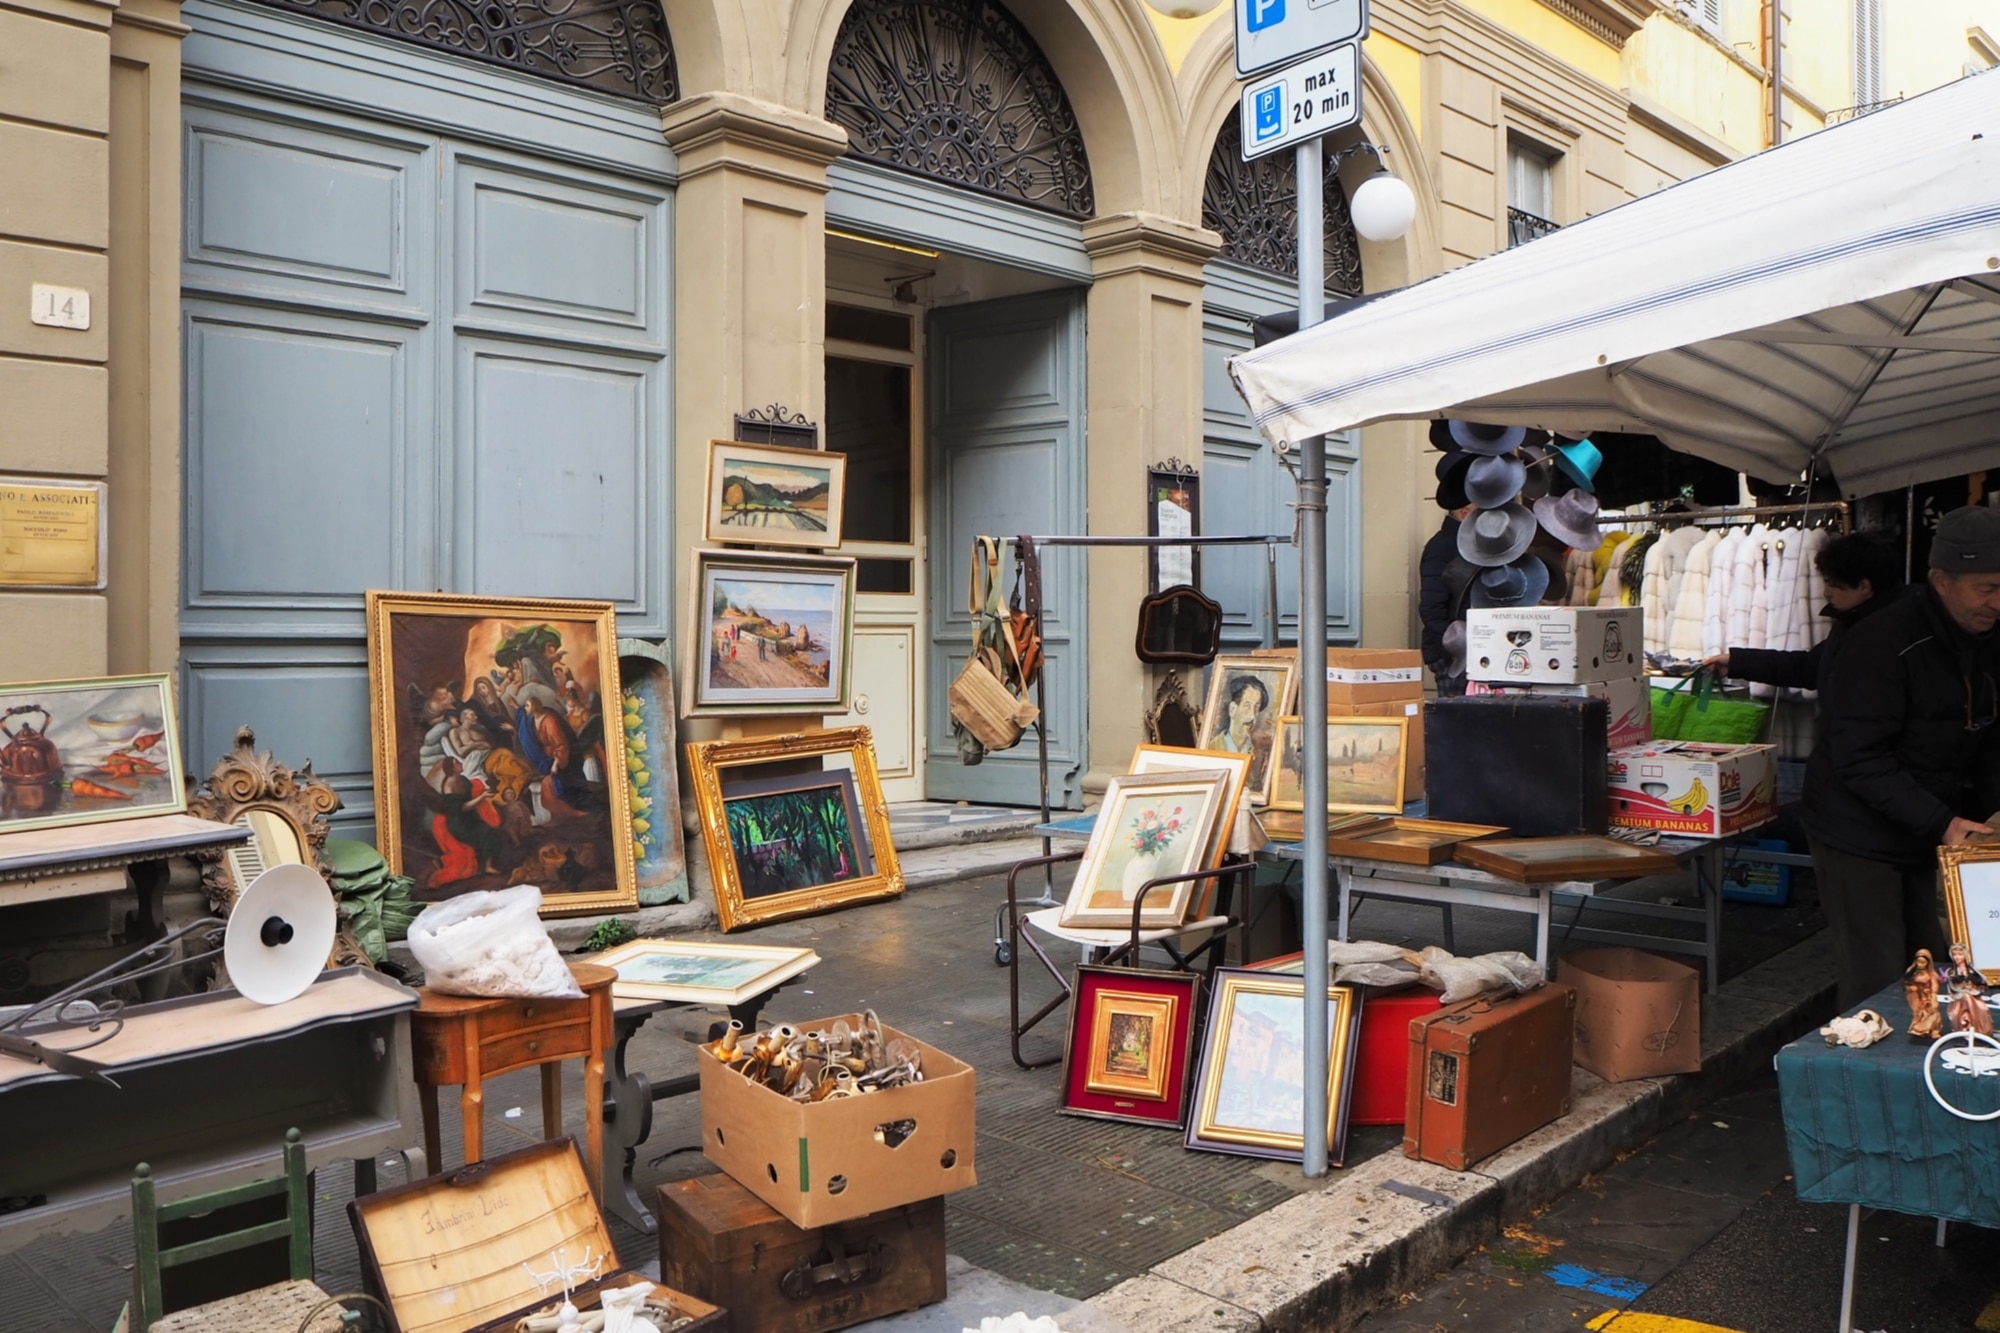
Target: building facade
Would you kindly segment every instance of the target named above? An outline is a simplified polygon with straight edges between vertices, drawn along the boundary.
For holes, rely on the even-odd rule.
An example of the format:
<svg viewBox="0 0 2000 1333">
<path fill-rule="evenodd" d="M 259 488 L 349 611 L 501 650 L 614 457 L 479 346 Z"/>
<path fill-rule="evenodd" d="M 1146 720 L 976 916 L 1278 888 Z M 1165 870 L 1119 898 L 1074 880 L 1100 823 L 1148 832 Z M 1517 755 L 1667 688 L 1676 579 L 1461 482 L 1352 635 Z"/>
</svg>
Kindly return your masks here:
<svg viewBox="0 0 2000 1333">
<path fill-rule="evenodd" d="M 374 587 L 612 599 L 625 636 L 674 639 L 687 611 L 687 550 L 701 541 L 706 446 L 748 413 L 804 419 L 851 459 L 845 551 L 860 560 L 852 721 L 872 726 L 890 799 L 1034 800 L 1037 774 L 1020 751 L 961 766 L 945 721 L 945 690 L 967 653 L 966 569 L 974 533 L 1144 533 L 1146 466 L 1174 458 L 1200 466 L 1206 532 L 1288 533 L 1291 478 L 1246 418 L 1223 367 L 1258 317 L 1293 305 L 1293 187 L 1289 157 L 1241 162 L 1228 8 L 1191 20 L 1164 19 L 1131 0 L 586 0 L 378 0 L 0 0 L 0 402 L 0 476 L 103 480 L 109 533 L 102 591 L 0 590 L 0 679 L 178 671 L 189 767 L 203 772 L 242 723 L 287 760 L 313 759 L 364 828 L 372 807 L 362 591 Z M 1588 0 L 1374 0 L 1359 129 L 1417 193 L 1417 223 L 1392 245 L 1357 241 L 1343 202 L 1374 162 L 1350 157 L 1328 192 L 1328 289 L 1350 295 L 1402 285 L 2000 60 L 2000 0 L 1781 0 Z M 1050 550 L 1044 561 L 1053 793 L 1072 806 L 1126 762 L 1156 685 L 1131 650 L 1146 556 L 1135 550 Z M 1412 643 L 1416 554 L 1436 522 L 1421 427 L 1404 422 L 1332 442 L 1328 640 L 1385 647 Z M 1297 556 L 1208 551 L 1202 584 L 1224 604 L 1231 646 L 1295 640 Z M 34 322 L 34 284 L 89 293 L 88 328 Z M 788 730 L 798 718 L 727 724 Z"/>
</svg>

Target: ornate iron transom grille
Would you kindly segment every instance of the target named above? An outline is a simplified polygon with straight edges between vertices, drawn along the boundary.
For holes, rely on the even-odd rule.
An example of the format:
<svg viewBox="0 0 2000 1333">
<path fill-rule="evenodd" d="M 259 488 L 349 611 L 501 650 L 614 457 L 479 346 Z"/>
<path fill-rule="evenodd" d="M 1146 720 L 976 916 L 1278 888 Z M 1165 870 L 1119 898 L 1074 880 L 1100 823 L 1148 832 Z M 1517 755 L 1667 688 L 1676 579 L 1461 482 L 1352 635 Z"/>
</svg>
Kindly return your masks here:
<svg viewBox="0 0 2000 1333">
<path fill-rule="evenodd" d="M 1294 155 L 1283 150 L 1246 162 L 1241 160 L 1239 123 L 1234 113 L 1222 124 L 1209 161 L 1203 196 L 1203 225 L 1220 233 L 1224 239 L 1221 256 L 1252 267 L 1295 278 L 1297 274 L 1297 196 Z M 1327 290 L 1355 296 L 1363 291 L 1359 244 L 1334 164 L 1329 162 L 1324 188 L 1324 268 Z"/>
<path fill-rule="evenodd" d="M 1021 24 L 993 0 L 856 0 L 843 19 L 829 69 L 826 117 L 849 130 L 852 154 L 893 167 L 1075 217 L 1090 217 L 1095 206 L 1084 143 L 1071 105 L 1048 61 Z"/>
<path fill-rule="evenodd" d="M 674 57 L 659 0 L 263 0 L 274 7 L 296 11 L 533 74 L 655 104 L 671 103 L 679 96 Z"/>
</svg>

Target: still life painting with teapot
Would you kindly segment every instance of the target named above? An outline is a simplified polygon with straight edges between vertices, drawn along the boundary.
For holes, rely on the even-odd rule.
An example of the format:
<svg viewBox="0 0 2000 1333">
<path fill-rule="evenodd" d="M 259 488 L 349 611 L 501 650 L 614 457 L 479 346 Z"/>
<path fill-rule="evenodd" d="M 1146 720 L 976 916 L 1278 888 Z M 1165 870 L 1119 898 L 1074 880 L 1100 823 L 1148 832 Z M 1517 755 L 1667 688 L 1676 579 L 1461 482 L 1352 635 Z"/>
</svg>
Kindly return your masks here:
<svg viewBox="0 0 2000 1333">
<path fill-rule="evenodd" d="M 186 805 L 171 683 L 165 674 L 118 678 L 19 684 L 0 687 L 0 833 L 181 812 Z"/>
</svg>

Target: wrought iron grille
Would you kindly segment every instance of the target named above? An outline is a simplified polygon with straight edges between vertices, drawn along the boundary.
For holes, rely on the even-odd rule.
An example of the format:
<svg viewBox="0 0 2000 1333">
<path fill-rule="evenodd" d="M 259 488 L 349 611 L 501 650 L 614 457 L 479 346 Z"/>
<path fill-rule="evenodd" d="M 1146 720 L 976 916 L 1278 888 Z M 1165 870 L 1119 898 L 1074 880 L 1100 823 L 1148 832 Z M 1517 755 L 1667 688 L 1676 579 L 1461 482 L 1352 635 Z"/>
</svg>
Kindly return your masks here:
<svg viewBox="0 0 2000 1333">
<path fill-rule="evenodd" d="M 1551 233 L 1560 228 L 1560 224 L 1518 208 L 1508 207 L 1509 248 L 1518 246 Z"/>
<path fill-rule="evenodd" d="M 268 4 L 552 79 L 654 104 L 672 103 L 679 95 L 674 57 L 659 0 L 263 0 Z"/>
<path fill-rule="evenodd" d="M 1239 122 L 1232 113 L 1219 132 L 1208 164 L 1203 199 L 1203 225 L 1223 235 L 1222 256 L 1258 269 L 1295 278 L 1298 271 L 1296 173 L 1293 153 L 1281 151 L 1246 162 L 1241 160 Z M 1324 188 L 1324 268 L 1327 290 L 1354 296 L 1362 292 L 1362 272 L 1359 244 L 1349 213 L 1347 198 L 1337 179 L 1337 164 L 1329 162 Z"/>
<path fill-rule="evenodd" d="M 1829 111 L 1824 122 L 1829 126 L 1862 117 L 1890 106 L 1898 104 L 1904 100 L 1904 95 L 1899 93 L 1892 97 Z"/>
<path fill-rule="evenodd" d="M 849 130 L 851 154 L 895 168 L 1079 218 L 1092 216 L 1095 201 L 1084 143 L 1070 103 L 1046 57 L 1018 21 L 992 0 L 856 0 L 842 22 L 829 69 L 826 117 Z"/>
</svg>

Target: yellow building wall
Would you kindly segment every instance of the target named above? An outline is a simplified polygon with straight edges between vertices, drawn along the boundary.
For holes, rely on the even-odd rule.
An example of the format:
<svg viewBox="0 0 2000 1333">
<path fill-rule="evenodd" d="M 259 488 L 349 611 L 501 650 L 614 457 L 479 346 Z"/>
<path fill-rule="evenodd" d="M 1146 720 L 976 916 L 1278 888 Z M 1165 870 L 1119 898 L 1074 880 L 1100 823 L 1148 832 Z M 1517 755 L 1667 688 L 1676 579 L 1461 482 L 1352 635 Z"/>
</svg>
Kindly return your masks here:
<svg viewBox="0 0 2000 1333">
<path fill-rule="evenodd" d="M 1667 110 L 1743 155 L 1760 150 L 1766 145 L 1766 80 L 1754 62 L 1759 54 L 1754 26 L 1746 39 L 1750 42 L 1743 61 L 1734 60 L 1715 40 L 1666 14 L 1657 14 L 1627 42 L 1621 64 L 1621 88 Z"/>
<path fill-rule="evenodd" d="M 1980 50 L 1968 36 L 1974 29 L 1981 30 L 1993 41 L 2000 41 L 2000 0 L 1883 0 L 1882 96 L 1913 96 L 1961 77 L 1970 69 L 1985 69 L 1994 63 L 1992 52 Z"/>
</svg>

